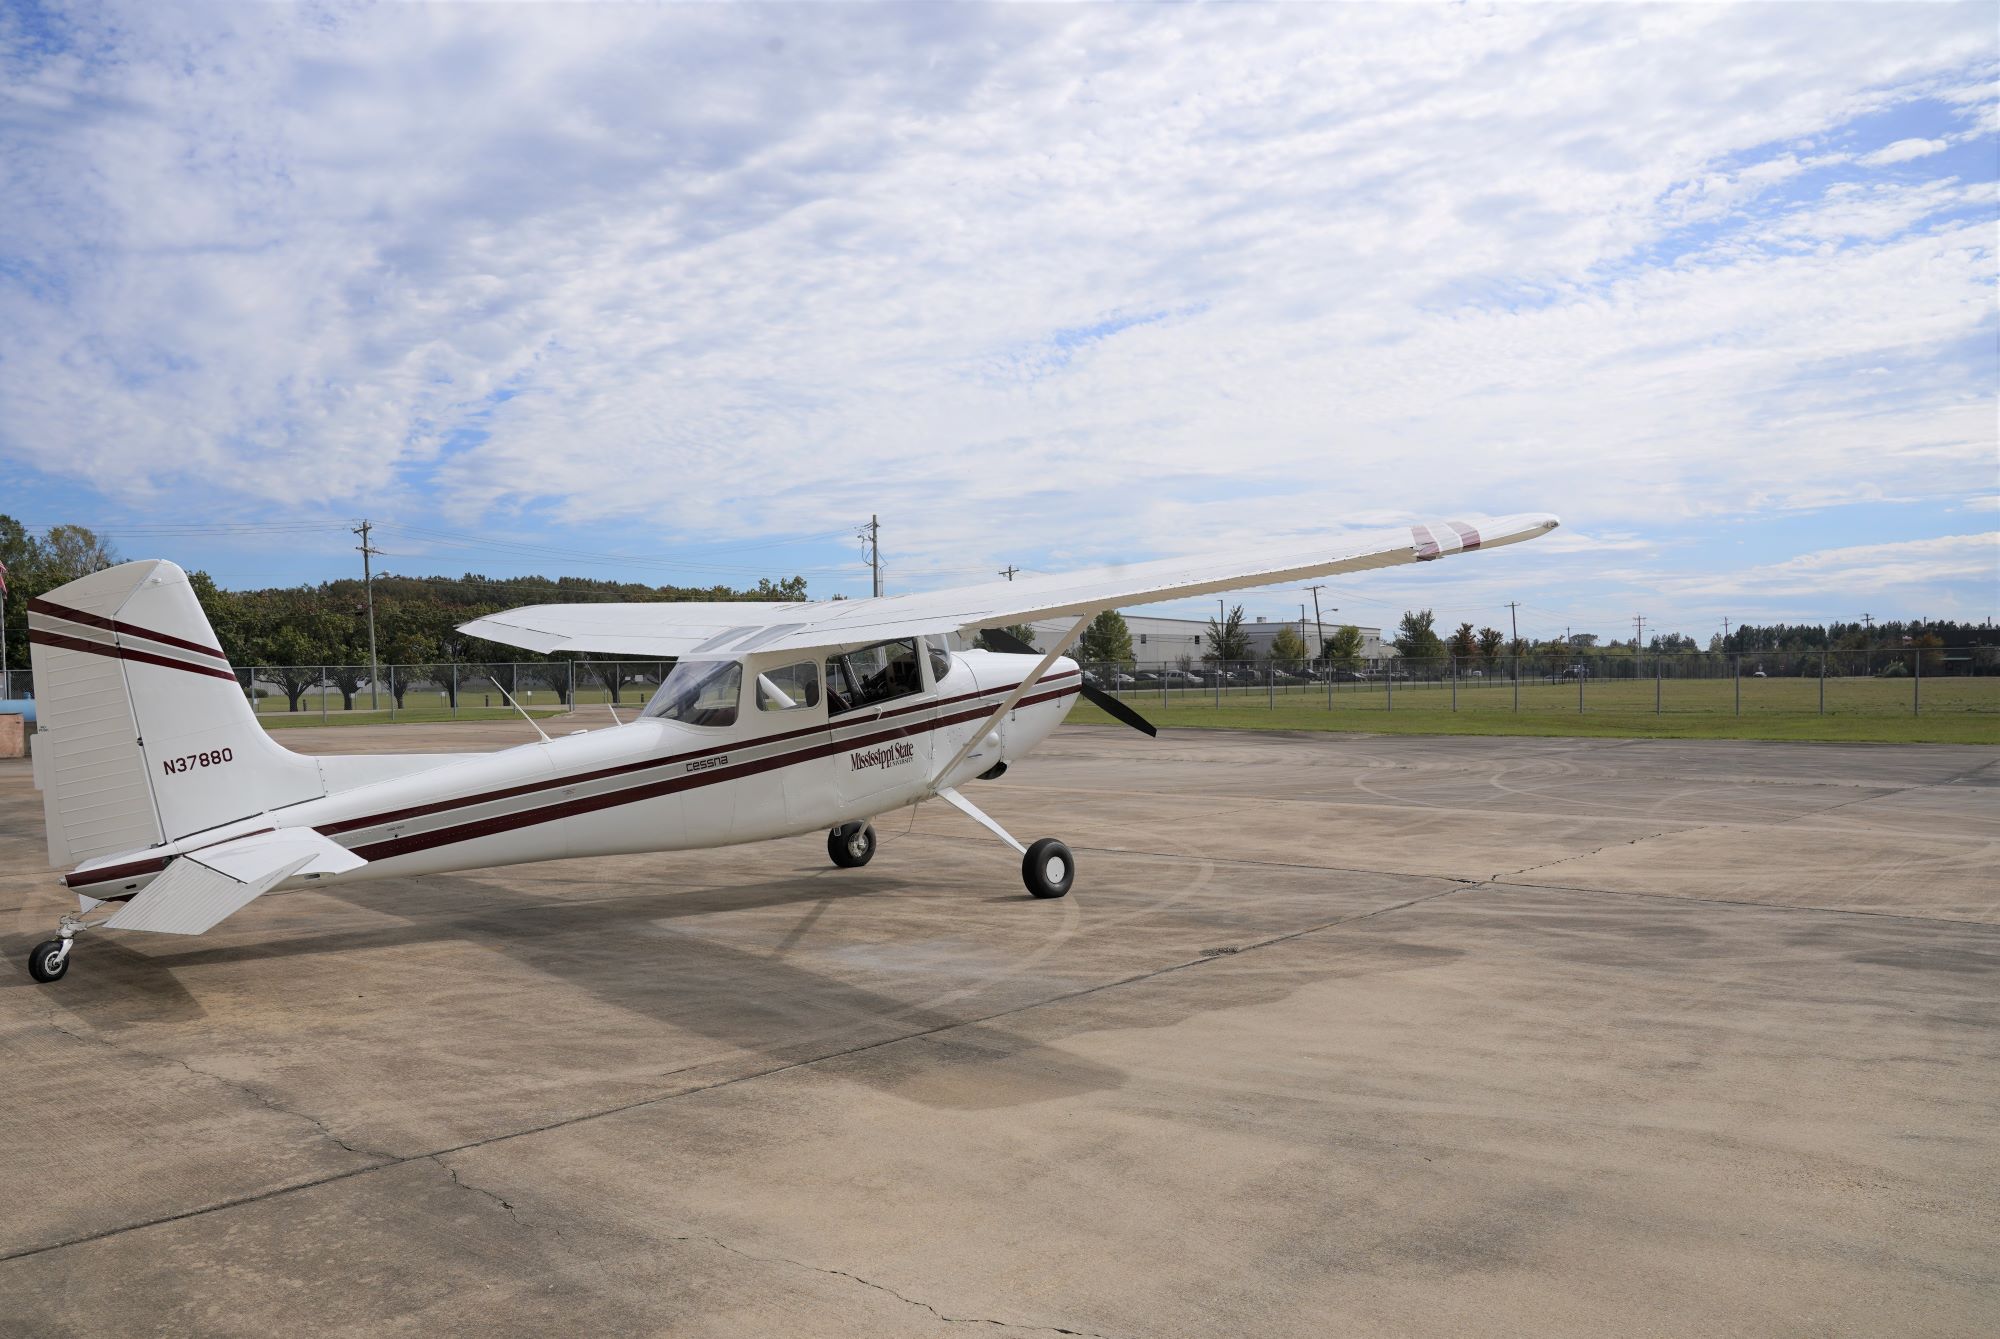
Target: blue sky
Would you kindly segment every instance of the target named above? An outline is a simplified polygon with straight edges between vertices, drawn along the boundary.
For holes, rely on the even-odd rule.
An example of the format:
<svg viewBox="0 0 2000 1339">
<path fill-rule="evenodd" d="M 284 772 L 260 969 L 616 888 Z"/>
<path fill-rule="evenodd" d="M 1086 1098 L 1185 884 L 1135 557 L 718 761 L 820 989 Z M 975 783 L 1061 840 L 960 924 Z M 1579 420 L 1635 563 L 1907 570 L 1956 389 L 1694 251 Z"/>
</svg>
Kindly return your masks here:
<svg viewBox="0 0 2000 1339">
<path fill-rule="evenodd" d="M 0 509 L 27 521 L 97 524 L 130 556 L 168 556 L 232 585 L 316 580 L 355 568 L 349 525 L 366 514 L 398 572 L 570 573 L 696 584 L 804 572 L 815 595 L 866 593 L 855 528 L 879 512 L 891 590 L 980 581 L 1010 562 L 1029 571 L 1300 540 L 1427 517 L 1557 511 L 1566 528 L 1534 546 L 1338 583 L 1324 598 L 1361 623 L 1390 623 L 1407 606 L 1499 627 L 1518 599 L 1525 633 L 1648 626 L 1706 637 L 1721 621 L 1993 616 L 2000 598 L 2000 355 L 1995 248 L 2000 209 L 2000 46 L 1989 5 L 1056 7 L 60 6 L 0 7 Z M 1246 595 L 1252 613 L 1295 616 L 1300 593 Z"/>
</svg>

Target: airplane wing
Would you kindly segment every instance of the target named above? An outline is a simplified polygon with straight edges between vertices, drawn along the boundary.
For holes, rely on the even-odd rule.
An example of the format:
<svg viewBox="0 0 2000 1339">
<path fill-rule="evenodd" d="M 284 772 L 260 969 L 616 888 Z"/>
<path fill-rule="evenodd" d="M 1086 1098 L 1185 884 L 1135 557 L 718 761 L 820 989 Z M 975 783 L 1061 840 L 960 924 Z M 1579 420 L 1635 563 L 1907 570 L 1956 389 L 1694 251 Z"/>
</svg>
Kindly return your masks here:
<svg viewBox="0 0 2000 1339">
<path fill-rule="evenodd" d="M 359 867 L 367 862 L 311 828 L 287 828 L 236 838 L 180 857 L 104 923 L 105 927 L 192 935 L 202 933 L 287 878 L 300 873 L 335 873 Z"/>
<path fill-rule="evenodd" d="M 1158 561 L 881 598 L 793 603 L 721 602 L 608 603 L 528 606 L 460 624 L 461 631 L 487 640 L 542 652 L 565 651 L 666 658 L 698 654 L 734 655 L 755 651 L 810 648 L 1007 625 L 1063 615 L 1077 616 L 1160 601 L 1418 562 L 1517 543 L 1548 533 L 1560 523 L 1553 515 L 1529 514 L 1473 524 L 1454 520 L 1413 525 L 1301 551 Z"/>
</svg>

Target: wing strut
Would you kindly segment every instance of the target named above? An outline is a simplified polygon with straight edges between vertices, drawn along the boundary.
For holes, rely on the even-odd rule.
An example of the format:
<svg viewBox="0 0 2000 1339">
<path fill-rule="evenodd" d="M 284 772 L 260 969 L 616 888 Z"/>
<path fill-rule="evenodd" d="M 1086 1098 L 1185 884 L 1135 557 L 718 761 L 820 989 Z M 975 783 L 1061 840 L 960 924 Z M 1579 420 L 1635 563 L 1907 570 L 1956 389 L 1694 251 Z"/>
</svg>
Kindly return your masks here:
<svg viewBox="0 0 2000 1339">
<path fill-rule="evenodd" d="M 1083 614 L 1056 644 L 977 728 L 949 762 L 935 773 L 932 785 L 934 794 L 939 793 L 938 784 L 972 753 L 980 743 L 1034 686 L 1054 663 L 1080 636 L 1099 611 L 1093 610 Z"/>
</svg>

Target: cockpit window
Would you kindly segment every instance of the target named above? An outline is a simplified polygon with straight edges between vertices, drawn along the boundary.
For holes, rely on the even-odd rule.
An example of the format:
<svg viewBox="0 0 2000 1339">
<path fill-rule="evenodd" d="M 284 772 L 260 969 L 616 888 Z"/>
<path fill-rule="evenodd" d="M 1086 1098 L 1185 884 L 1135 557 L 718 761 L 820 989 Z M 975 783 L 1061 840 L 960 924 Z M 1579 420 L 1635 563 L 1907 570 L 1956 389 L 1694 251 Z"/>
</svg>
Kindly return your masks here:
<svg viewBox="0 0 2000 1339">
<path fill-rule="evenodd" d="M 795 710 L 816 707 L 819 702 L 819 668 L 816 662 L 808 661 L 791 665 L 773 667 L 762 672 L 756 677 L 756 699 L 759 710 L 767 712 Z"/>
<path fill-rule="evenodd" d="M 835 715 L 919 692 L 922 686 L 916 639 L 899 639 L 828 657 L 826 668 L 829 715 Z"/>
<path fill-rule="evenodd" d="M 675 665 L 645 708 L 644 716 L 702 726 L 728 726 L 736 723 L 741 692 L 742 665 L 735 661 L 684 661 Z"/>
</svg>

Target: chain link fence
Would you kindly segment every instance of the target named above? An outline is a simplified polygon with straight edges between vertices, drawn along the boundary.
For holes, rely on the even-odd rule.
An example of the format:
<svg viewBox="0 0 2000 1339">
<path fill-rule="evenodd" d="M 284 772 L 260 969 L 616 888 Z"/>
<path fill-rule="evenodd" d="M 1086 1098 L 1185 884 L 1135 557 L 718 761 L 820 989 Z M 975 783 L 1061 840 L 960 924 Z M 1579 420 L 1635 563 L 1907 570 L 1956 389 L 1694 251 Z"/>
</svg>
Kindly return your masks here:
<svg viewBox="0 0 2000 1339">
<path fill-rule="evenodd" d="M 1142 710 L 1149 702 L 1164 707 L 1206 701 L 1216 704 L 1320 705 L 1329 711 L 1586 712 L 1671 714 L 1919 715 L 1928 712 L 1986 712 L 2000 715 L 2000 647 L 1837 651 L 1485 656 L 1355 662 L 1236 662 L 1182 665 L 1088 664 L 1088 681 Z"/>
<path fill-rule="evenodd" d="M 2000 711 L 2000 647 L 1835 651 L 1650 654 L 1566 654 L 1390 660 L 1379 662 L 1240 662 L 1184 665 L 1090 664 L 1083 668 L 1092 683 L 1137 707 L 1182 703 L 1319 705 L 1334 711 L 1448 710 L 1458 712 L 1561 712 L 1894 715 Z M 501 718 L 523 710 L 540 717 L 581 709 L 607 710 L 624 719 L 644 705 L 673 661 L 571 661 L 382 665 L 372 677 L 366 665 L 248 666 L 237 668 L 237 679 L 254 711 L 272 725 Z M 32 674 L 24 668 L 6 673 L 0 699 L 32 698 Z"/>
</svg>

